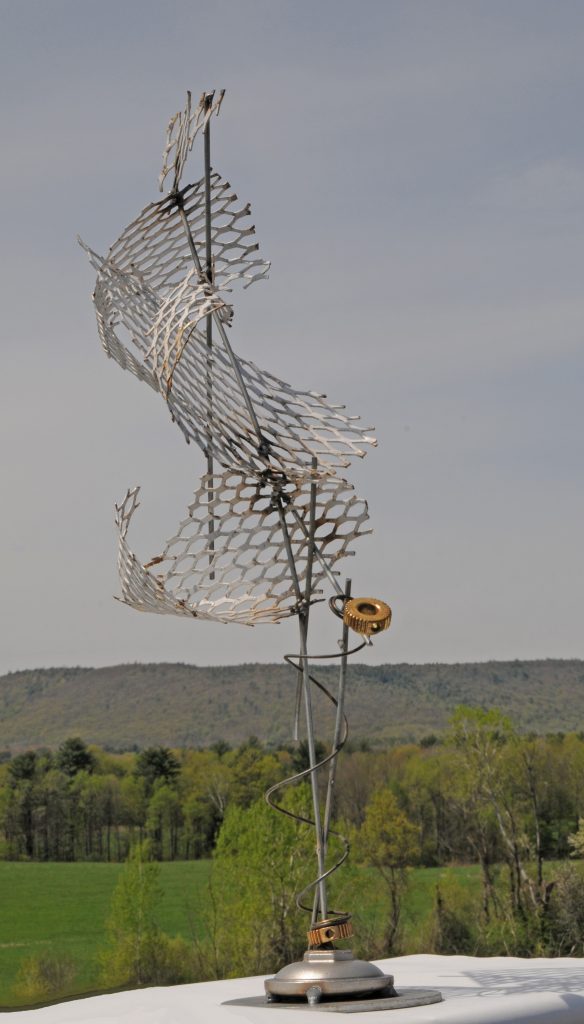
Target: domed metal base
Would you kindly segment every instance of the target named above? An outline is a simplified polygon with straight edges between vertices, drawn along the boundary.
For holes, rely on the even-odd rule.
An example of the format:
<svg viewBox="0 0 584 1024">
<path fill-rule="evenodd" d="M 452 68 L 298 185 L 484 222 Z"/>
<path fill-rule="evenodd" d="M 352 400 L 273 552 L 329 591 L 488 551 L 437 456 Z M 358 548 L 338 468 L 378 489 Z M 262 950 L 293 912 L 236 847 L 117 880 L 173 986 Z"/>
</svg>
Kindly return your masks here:
<svg viewBox="0 0 584 1024">
<path fill-rule="evenodd" d="M 319 1012 L 356 1013 L 386 1011 L 423 1006 L 443 1001 L 441 991 L 416 987 L 412 988 L 400 989 L 393 995 L 387 995 L 383 992 L 371 996 L 331 997 L 318 1003 L 301 1004 L 299 998 L 267 996 L 249 997 L 226 1001 L 221 1005 L 261 1008 L 273 1010 L 290 1010 L 299 1009 L 302 1004 L 305 1012 L 313 1010 Z"/>
<path fill-rule="evenodd" d="M 381 993 L 388 996 L 395 995 L 393 988 L 393 976 L 384 974 L 380 969 L 366 961 L 354 959 L 352 951 L 333 949 L 316 949 L 305 952 L 303 960 L 285 966 L 273 977 L 264 982 L 267 997 L 275 1000 L 291 998 L 305 997 L 312 1006 L 323 998 L 345 996 L 363 996 Z"/>
</svg>

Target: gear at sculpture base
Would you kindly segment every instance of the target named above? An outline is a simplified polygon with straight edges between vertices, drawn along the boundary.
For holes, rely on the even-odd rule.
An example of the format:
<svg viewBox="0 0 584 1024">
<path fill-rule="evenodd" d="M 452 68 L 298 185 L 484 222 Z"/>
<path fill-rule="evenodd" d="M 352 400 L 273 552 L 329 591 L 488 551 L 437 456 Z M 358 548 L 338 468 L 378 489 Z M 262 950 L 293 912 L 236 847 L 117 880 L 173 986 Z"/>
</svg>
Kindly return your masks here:
<svg viewBox="0 0 584 1024">
<path fill-rule="evenodd" d="M 298 612 L 298 596 L 290 576 L 285 530 L 295 559 L 300 588 L 305 582 L 310 518 L 311 480 L 288 484 L 278 480 L 262 481 L 233 472 L 203 477 L 187 516 L 161 554 L 143 565 L 129 548 L 126 539 L 129 523 L 138 505 L 138 488 L 129 491 L 120 506 L 116 506 L 119 541 L 118 564 L 123 602 L 138 610 L 252 625 L 267 622 L 275 622 Z M 315 519 L 315 545 L 329 567 L 341 559 L 354 553 L 349 549 L 353 541 L 370 531 L 363 528 L 368 519 L 367 503 L 355 495 L 350 484 L 337 478 L 317 479 Z M 325 576 L 317 559 L 312 572 L 313 595 Z"/>
</svg>

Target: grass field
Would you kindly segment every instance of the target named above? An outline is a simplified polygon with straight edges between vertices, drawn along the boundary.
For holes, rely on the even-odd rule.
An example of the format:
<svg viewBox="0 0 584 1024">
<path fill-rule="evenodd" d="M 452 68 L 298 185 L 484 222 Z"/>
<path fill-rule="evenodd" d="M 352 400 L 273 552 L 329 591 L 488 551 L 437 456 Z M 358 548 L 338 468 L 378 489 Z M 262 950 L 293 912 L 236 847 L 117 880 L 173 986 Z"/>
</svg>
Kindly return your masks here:
<svg viewBox="0 0 584 1024">
<path fill-rule="evenodd" d="M 77 993 L 95 990 L 98 986 L 97 954 L 106 942 L 106 920 L 121 865 L 100 863 L 24 863 L 0 862 L 0 1009 L 8 1009 L 25 1003 L 13 993 L 14 982 L 22 960 L 45 950 L 70 955 L 79 966 L 72 992 Z M 210 866 L 210 861 L 191 861 L 161 864 L 161 884 L 164 894 L 158 917 L 160 926 L 170 934 L 191 935 L 192 922 L 200 921 L 200 910 L 205 903 Z"/>
<path fill-rule="evenodd" d="M 14 993 L 14 983 L 21 963 L 26 958 L 46 950 L 71 956 L 79 967 L 71 991 L 73 995 L 99 989 L 97 955 L 106 942 L 106 925 L 112 894 L 122 865 L 99 863 L 18 863 L 0 861 L 0 1010 L 14 1008 L 27 1002 Z M 169 934 L 190 938 L 193 930 L 202 935 L 202 912 L 207 902 L 207 886 L 211 861 L 190 861 L 161 864 L 161 887 L 164 893 L 158 916 L 160 927 Z M 404 913 L 406 943 L 416 949 L 416 936 L 432 905 L 436 883 L 454 874 L 458 884 L 474 888 L 479 885 L 478 868 L 472 867 L 420 868 L 413 871 Z M 363 906 L 364 912 L 374 914 L 374 905 Z M 371 901 L 371 885 L 364 887 Z"/>
</svg>

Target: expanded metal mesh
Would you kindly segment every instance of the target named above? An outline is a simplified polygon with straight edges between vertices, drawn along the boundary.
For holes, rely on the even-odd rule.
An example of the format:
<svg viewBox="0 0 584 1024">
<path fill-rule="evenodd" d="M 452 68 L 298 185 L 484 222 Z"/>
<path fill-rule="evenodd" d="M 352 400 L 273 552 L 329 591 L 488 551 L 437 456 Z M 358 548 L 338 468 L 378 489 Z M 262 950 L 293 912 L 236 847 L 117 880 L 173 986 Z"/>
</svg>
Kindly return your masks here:
<svg viewBox="0 0 584 1024">
<path fill-rule="evenodd" d="M 252 625 L 277 621 L 297 611 L 297 592 L 292 583 L 281 520 L 284 514 L 300 587 L 305 583 L 308 548 L 306 537 L 310 520 L 310 480 L 294 484 L 262 483 L 256 478 L 228 472 L 203 477 L 185 518 L 161 554 L 143 565 L 129 548 L 126 537 L 129 524 L 138 504 L 139 487 L 130 491 L 116 509 L 119 534 L 118 562 L 123 602 L 138 610 Z M 359 537 L 371 531 L 364 529 L 368 518 L 367 505 L 344 479 L 319 479 L 316 497 L 316 547 L 329 566 L 352 553 L 350 546 Z M 312 596 L 318 595 L 323 576 L 319 561 L 314 562 Z"/>
<path fill-rule="evenodd" d="M 192 279 L 193 262 L 188 240 L 175 198 L 168 196 L 158 202 L 149 204 L 122 233 L 104 259 L 79 240 L 98 275 L 93 297 L 99 334 L 104 349 L 119 365 L 164 394 L 167 385 L 156 381 L 153 366 L 146 363 L 147 354 L 154 351 L 154 366 L 159 363 L 156 341 L 150 334 L 172 295 L 187 281 L 193 284 L 193 292 L 210 286 Z M 240 204 L 230 185 L 217 174 L 211 174 L 211 193 L 213 264 L 214 290 L 220 292 L 235 280 L 242 280 L 244 287 L 267 275 L 270 264 L 257 256 L 258 244 L 252 241 L 255 229 L 250 222 L 250 207 Z M 202 250 L 205 242 L 205 212 L 204 179 L 181 191 L 181 202 L 195 246 Z"/>
<path fill-rule="evenodd" d="M 170 121 L 159 186 L 173 173 L 171 192 L 157 202 L 148 204 L 121 234 L 104 259 L 81 242 L 97 274 L 94 299 L 99 334 L 106 354 L 161 395 L 187 441 L 194 441 L 223 472 L 204 477 L 180 529 L 157 558 L 143 565 L 127 546 L 127 528 L 137 506 L 138 489 L 130 490 L 116 512 L 119 531 L 119 567 L 124 601 L 136 609 L 246 623 L 273 622 L 298 611 L 298 587 L 303 585 L 310 543 L 308 537 L 311 481 L 318 480 L 315 541 L 330 577 L 330 566 L 346 555 L 367 520 L 367 506 L 337 474 L 355 456 L 363 456 L 375 440 L 356 418 L 314 391 L 300 391 L 234 354 L 226 333 L 232 322 L 231 285 L 238 281 L 245 287 L 267 275 L 270 264 L 259 256 L 248 204 L 241 204 L 230 185 L 214 171 L 181 189 L 180 179 L 194 139 L 221 105 L 223 94 L 208 93 L 193 110 L 189 93 L 186 108 Z M 315 564 L 313 583 L 317 588 L 324 572 Z"/>
<path fill-rule="evenodd" d="M 179 211 L 183 208 L 196 249 L 204 253 L 205 237 L 205 184 L 203 178 L 188 185 L 177 194 L 171 193 L 155 203 L 148 204 L 128 226 L 108 251 L 107 259 L 119 272 L 139 272 L 147 284 L 158 292 L 170 289 L 180 282 L 192 267 L 192 256 Z M 258 243 L 254 241 L 255 227 L 250 221 L 250 204 L 242 205 L 229 183 L 212 171 L 210 182 L 211 202 L 211 237 L 213 253 L 213 281 L 217 287 L 225 287 L 232 280 L 241 279 L 245 286 L 267 275 L 270 263 L 258 256 Z"/>
<path fill-rule="evenodd" d="M 152 364 L 161 390 L 168 397 L 173 381 L 173 375 L 193 332 L 200 320 L 214 313 L 220 313 L 222 323 L 229 323 L 233 312 L 217 290 L 208 281 L 200 282 L 197 273 L 194 269 L 173 289 L 158 309 L 149 333 L 151 344 L 145 359 Z M 207 402 L 209 404 L 213 382 L 209 375 L 211 354 L 207 351 L 206 360 L 206 374 Z"/>
<path fill-rule="evenodd" d="M 99 334 L 105 351 L 123 367 L 161 393 L 183 434 L 217 459 L 222 466 L 263 472 L 267 465 L 293 476 L 303 476 L 315 456 L 322 473 L 332 474 L 348 465 L 353 456 L 365 456 L 365 445 L 376 445 L 369 428 L 360 427 L 359 418 L 345 415 L 343 405 L 333 405 L 321 394 L 296 389 L 246 360 L 238 359 L 239 369 L 253 403 L 261 431 L 271 449 L 269 458 L 258 450 L 258 436 L 244 401 L 231 357 L 219 339 L 215 338 L 211 352 L 196 325 L 213 310 L 227 324 L 232 313 L 223 296 L 230 283 L 239 277 L 250 283 L 260 274 L 249 276 L 251 266 L 267 272 L 268 264 L 239 254 L 231 260 L 224 242 L 222 262 L 216 257 L 214 286 L 200 281 L 192 266 L 192 261 L 180 219 L 171 233 L 172 207 L 167 207 L 163 220 L 167 230 L 160 251 L 149 237 L 151 222 L 134 229 L 128 228 L 104 259 L 83 245 L 98 273 L 94 296 Z M 199 238 L 205 224 L 197 222 L 192 231 Z M 178 274 L 175 261 L 182 265 Z"/>
<path fill-rule="evenodd" d="M 171 118 L 167 130 L 167 137 L 165 149 L 163 155 L 163 164 L 159 179 L 159 187 L 162 192 L 165 180 L 171 170 L 174 172 L 173 189 L 178 188 L 186 160 L 197 135 L 207 124 L 213 113 L 218 114 L 224 94 L 222 89 L 216 101 L 214 92 L 202 94 L 194 111 L 192 109 L 192 100 L 191 91 L 187 92 L 187 100 L 185 110 L 177 113 Z"/>
</svg>

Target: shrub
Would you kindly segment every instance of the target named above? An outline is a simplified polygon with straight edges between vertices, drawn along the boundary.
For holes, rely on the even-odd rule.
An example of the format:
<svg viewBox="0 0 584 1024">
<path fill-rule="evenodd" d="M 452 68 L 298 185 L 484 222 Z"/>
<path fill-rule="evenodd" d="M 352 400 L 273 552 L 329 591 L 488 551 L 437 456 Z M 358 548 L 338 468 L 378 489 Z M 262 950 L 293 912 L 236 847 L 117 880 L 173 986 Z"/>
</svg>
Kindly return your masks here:
<svg viewBox="0 0 584 1024">
<path fill-rule="evenodd" d="M 76 972 L 75 961 L 66 955 L 59 955 L 49 952 L 45 952 L 25 959 L 21 965 L 14 986 L 15 994 L 32 1002 L 38 1002 L 69 994 Z"/>
<path fill-rule="evenodd" d="M 121 874 L 113 897 L 111 914 L 108 923 L 110 946 L 100 955 L 102 983 L 108 987 L 123 987 L 176 984 L 199 980 L 193 949 L 180 937 L 171 937 L 162 932 L 156 921 L 155 914 L 162 893 L 159 886 L 160 865 L 150 860 L 150 847 L 144 842 L 133 849 Z"/>
<path fill-rule="evenodd" d="M 563 864 L 559 871 L 552 891 L 545 923 L 547 955 L 584 957 L 584 874 L 574 864 Z"/>
<path fill-rule="evenodd" d="M 478 911 L 469 900 L 468 894 L 455 884 L 447 883 L 436 886 L 434 906 L 427 926 L 428 930 L 425 939 L 425 950 L 439 954 L 476 954 L 477 938 L 474 924 Z"/>
</svg>

